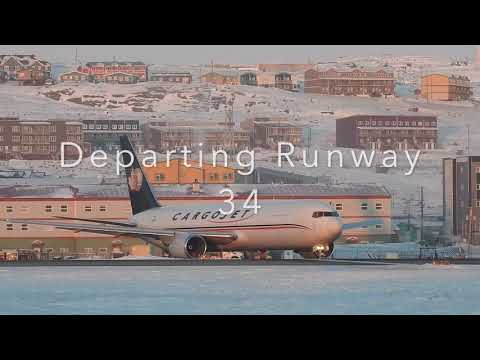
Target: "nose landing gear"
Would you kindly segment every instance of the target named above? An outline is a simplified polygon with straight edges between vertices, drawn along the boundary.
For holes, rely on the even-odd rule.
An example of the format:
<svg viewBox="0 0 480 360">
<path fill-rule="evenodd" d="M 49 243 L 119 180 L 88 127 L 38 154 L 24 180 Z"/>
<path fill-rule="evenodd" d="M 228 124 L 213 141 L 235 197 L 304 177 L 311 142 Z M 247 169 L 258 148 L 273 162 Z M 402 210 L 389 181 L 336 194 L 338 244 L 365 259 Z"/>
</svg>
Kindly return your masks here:
<svg viewBox="0 0 480 360">
<path fill-rule="evenodd" d="M 316 258 L 320 259 L 324 258 L 328 258 L 332 253 L 334 249 L 334 247 L 333 243 L 331 244 L 325 244 L 315 245 L 312 250 L 313 253 Z"/>
</svg>

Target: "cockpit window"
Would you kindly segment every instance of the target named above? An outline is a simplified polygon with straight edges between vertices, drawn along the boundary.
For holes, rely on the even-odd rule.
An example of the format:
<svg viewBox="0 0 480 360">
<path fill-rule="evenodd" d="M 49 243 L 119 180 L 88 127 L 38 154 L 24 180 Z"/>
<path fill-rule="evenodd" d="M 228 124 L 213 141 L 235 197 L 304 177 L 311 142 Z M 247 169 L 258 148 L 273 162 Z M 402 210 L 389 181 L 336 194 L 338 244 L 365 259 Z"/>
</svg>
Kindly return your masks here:
<svg viewBox="0 0 480 360">
<path fill-rule="evenodd" d="M 313 218 L 328 217 L 339 217 L 338 212 L 334 211 L 333 212 L 323 211 L 316 211 L 318 212 L 314 212 L 312 216 Z"/>
</svg>

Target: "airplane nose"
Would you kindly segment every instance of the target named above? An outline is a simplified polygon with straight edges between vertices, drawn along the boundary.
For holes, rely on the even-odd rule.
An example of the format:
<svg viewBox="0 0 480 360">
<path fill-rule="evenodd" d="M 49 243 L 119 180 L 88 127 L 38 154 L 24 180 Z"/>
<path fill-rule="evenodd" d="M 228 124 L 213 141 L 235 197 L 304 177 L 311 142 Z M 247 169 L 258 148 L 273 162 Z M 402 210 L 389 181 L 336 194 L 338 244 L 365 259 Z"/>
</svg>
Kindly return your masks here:
<svg viewBox="0 0 480 360">
<path fill-rule="evenodd" d="M 330 227 L 330 231 L 332 239 L 332 241 L 336 240 L 337 239 L 341 236 L 342 232 L 342 221 L 339 219 L 337 219 L 331 223 Z"/>
</svg>

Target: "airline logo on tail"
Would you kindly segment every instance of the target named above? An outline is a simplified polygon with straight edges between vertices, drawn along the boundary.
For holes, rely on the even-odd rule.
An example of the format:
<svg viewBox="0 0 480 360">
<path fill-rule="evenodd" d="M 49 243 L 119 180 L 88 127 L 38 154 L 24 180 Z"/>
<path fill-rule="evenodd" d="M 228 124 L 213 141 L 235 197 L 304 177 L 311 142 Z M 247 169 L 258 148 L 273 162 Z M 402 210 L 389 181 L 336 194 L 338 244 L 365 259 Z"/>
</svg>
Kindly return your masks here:
<svg viewBox="0 0 480 360">
<path fill-rule="evenodd" d="M 143 176 L 142 172 L 140 168 L 135 168 L 133 169 L 132 169 L 131 173 L 128 179 L 128 183 L 131 191 L 135 192 L 139 192 L 141 189 L 143 180 Z"/>
</svg>

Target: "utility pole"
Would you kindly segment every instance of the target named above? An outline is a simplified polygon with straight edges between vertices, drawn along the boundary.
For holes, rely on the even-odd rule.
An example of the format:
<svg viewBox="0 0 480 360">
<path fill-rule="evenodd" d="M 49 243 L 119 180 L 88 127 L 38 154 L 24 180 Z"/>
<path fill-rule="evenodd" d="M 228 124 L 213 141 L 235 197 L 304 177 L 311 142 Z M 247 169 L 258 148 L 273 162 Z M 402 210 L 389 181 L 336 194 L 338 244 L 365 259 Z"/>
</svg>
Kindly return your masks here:
<svg viewBox="0 0 480 360">
<path fill-rule="evenodd" d="M 467 127 L 467 156 L 470 156 L 470 124 L 468 124 Z"/>
<path fill-rule="evenodd" d="M 423 185 L 421 188 L 421 189 L 420 210 L 421 208 L 421 239 L 419 240 L 423 241 L 424 237 L 424 198 Z"/>
</svg>

